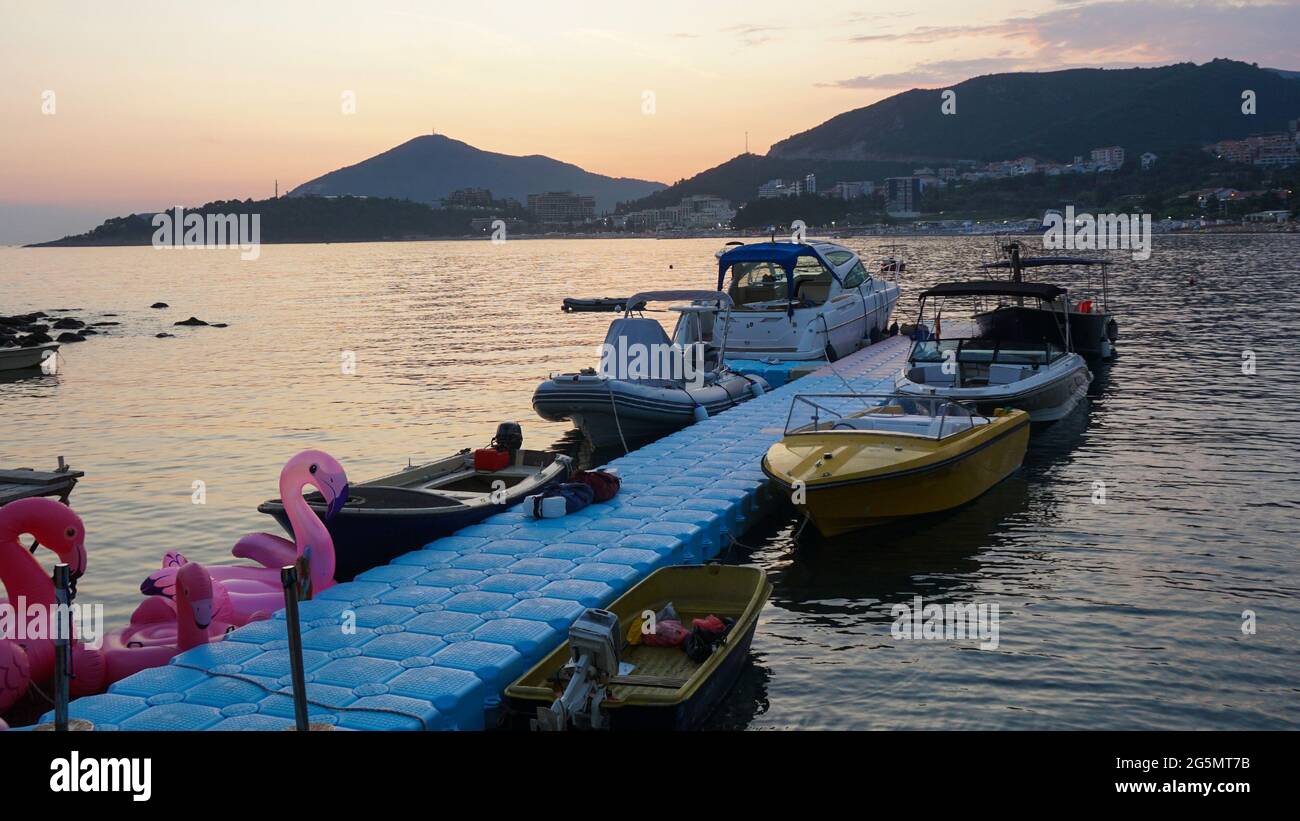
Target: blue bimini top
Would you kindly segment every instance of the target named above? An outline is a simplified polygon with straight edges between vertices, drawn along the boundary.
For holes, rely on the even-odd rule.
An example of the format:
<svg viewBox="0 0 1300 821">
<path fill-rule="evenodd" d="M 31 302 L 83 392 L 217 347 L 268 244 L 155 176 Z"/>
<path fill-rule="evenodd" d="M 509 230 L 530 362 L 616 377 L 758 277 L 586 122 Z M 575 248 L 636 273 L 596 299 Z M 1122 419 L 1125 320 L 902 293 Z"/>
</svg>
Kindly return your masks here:
<svg viewBox="0 0 1300 821">
<path fill-rule="evenodd" d="M 727 270 L 736 263 L 767 262 L 779 265 L 786 271 L 787 277 L 788 301 L 793 304 L 796 300 L 793 270 L 800 256 L 811 256 L 820 261 L 835 279 L 834 266 L 829 264 L 813 246 L 804 243 L 782 242 L 765 242 L 737 246 L 719 256 L 718 290 L 724 290 Z"/>
</svg>

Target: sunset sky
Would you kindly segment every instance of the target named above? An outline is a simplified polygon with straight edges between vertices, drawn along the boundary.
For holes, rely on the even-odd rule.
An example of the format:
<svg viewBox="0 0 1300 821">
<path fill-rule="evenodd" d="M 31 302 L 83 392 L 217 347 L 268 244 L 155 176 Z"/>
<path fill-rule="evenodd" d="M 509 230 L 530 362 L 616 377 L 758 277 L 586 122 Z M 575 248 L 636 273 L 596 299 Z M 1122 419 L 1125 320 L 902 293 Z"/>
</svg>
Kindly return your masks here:
<svg viewBox="0 0 1300 821">
<path fill-rule="evenodd" d="M 1132 66 L 1227 57 L 1296 70 L 1300 9 L 1295 2 L 1057 2 L 1053 0 L 935 0 L 931 3 L 857 2 L 618 3 L 500 2 L 220 2 L 0 2 L 0 244 L 89 229 L 106 216 L 222 198 L 270 197 L 277 177 L 283 190 L 432 130 L 496 152 L 550 155 L 596 172 L 673 182 L 741 153 L 747 131 L 753 152 L 841 113 L 915 86 L 939 87 L 982 73 L 1084 66 Z M 356 114 L 342 113 L 342 95 L 355 92 Z M 655 114 L 641 113 L 645 91 L 655 94 Z M 54 114 L 42 113 L 43 93 L 54 91 Z"/>
</svg>

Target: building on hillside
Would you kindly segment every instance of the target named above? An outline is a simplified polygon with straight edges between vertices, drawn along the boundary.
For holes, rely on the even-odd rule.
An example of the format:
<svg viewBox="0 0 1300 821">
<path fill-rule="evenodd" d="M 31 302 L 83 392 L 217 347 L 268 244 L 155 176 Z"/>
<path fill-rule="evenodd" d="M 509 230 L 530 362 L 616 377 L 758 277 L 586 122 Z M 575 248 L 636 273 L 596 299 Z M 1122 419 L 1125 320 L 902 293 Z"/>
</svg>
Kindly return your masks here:
<svg viewBox="0 0 1300 821">
<path fill-rule="evenodd" d="M 677 205 L 628 213 L 621 218 L 622 227 L 630 231 L 653 231 L 677 229 L 712 229 L 726 227 L 736 214 L 729 201 L 712 195 L 692 195 L 682 199 Z"/>
<path fill-rule="evenodd" d="M 1293 165 L 1300 161 L 1296 135 L 1289 131 L 1258 135 L 1253 135 L 1241 140 L 1223 140 L 1206 147 L 1217 156 L 1229 162 L 1274 167 L 1281 167 Z"/>
<path fill-rule="evenodd" d="M 1234 163 L 1251 163 L 1253 159 L 1253 150 L 1249 142 L 1245 140 L 1222 140 L 1208 147 L 1219 158 Z"/>
<path fill-rule="evenodd" d="M 526 225 L 518 218 L 480 217 L 471 219 L 471 230 L 476 233 L 489 233 L 495 231 L 498 220 L 504 223 L 506 231 L 510 233 L 522 233 Z"/>
<path fill-rule="evenodd" d="M 803 188 L 802 193 L 811 194 L 815 194 L 817 191 L 816 177 L 814 173 L 809 173 L 804 177 L 803 184 Z"/>
<path fill-rule="evenodd" d="M 712 195 L 692 195 L 682 199 L 677 207 L 679 215 L 677 222 L 683 228 L 714 228 L 725 227 L 736 215 L 729 201 Z"/>
<path fill-rule="evenodd" d="M 1141 170 L 1150 170 L 1154 165 L 1158 159 L 1157 155 L 1149 151 L 1144 153 L 1140 157 Z"/>
<path fill-rule="evenodd" d="M 758 190 L 758 197 L 762 199 L 792 196 L 798 196 L 802 193 L 804 183 L 798 180 L 786 181 L 780 178 L 776 178 L 768 181 L 760 186 Z"/>
<path fill-rule="evenodd" d="M 456 190 L 451 192 L 442 200 L 445 207 L 491 207 L 492 199 L 490 189 L 470 187 Z"/>
<path fill-rule="evenodd" d="M 1290 212 L 1285 209 L 1276 209 L 1250 213 L 1244 217 L 1245 222 L 1268 223 L 1284 223 L 1290 220 Z"/>
<path fill-rule="evenodd" d="M 1038 166 L 1038 162 L 1035 158 L 1028 156 L 1024 156 L 1011 161 L 1011 167 L 1010 172 L 1012 176 L 1023 176 L 1035 173 Z"/>
<path fill-rule="evenodd" d="M 1179 195 L 1179 199 L 1193 199 L 1198 207 L 1204 207 L 1212 201 L 1220 204 L 1244 198 L 1244 192 L 1234 188 L 1224 187 L 1212 187 L 1187 192 Z"/>
<path fill-rule="evenodd" d="M 919 203 L 921 191 L 920 179 L 914 175 L 904 177 L 890 177 L 885 180 L 885 186 L 886 208 L 888 213 L 894 216 L 915 216 L 919 214 Z"/>
<path fill-rule="evenodd" d="M 938 169 L 937 174 L 940 179 L 946 182 L 954 180 L 958 178 L 958 170 L 954 167 L 944 167 Z"/>
<path fill-rule="evenodd" d="M 1253 161 L 1254 165 L 1280 167 L 1293 165 L 1300 161 L 1300 157 L 1297 153 L 1297 145 L 1295 139 L 1288 133 L 1277 133 L 1248 138 L 1253 150 Z"/>
<path fill-rule="evenodd" d="M 914 175 L 919 182 L 920 190 L 924 191 L 937 188 L 944 188 L 945 182 L 936 175 L 932 174 L 925 174 L 923 175 Z"/>
<path fill-rule="evenodd" d="M 826 191 L 826 196 L 846 201 L 871 196 L 875 189 L 874 183 L 870 181 L 840 181 Z"/>
<path fill-rule="evenodd" d="M 541 224 L 565 224 L 589 221 L 594 218 L 595 208 L 594 196 L 565 192 L 548 192 L 544 193 L 528 194 L 527 208 Z"/>
<path fill-rule="evenodd" d="M 1100 148 L 1092 149 L 1090 153 L 1090 159 L 1095 164 L 1098 171 L 1109 171 L 1118 170 L 1123 164 L 1125 160 L 1125 150 L 1118 146 L 1111 146 Z"/>
</svg>

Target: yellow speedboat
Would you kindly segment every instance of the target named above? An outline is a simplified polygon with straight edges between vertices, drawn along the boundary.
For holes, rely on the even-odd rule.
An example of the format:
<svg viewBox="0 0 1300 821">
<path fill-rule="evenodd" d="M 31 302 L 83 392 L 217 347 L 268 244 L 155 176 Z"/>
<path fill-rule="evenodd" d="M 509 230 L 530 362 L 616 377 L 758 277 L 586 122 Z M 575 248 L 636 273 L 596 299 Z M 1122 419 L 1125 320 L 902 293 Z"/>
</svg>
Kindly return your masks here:
<svg viewBox="0 0 1300 821">
<path fill-rule="evenodd" d="M 795 398 L 784 438 L 770 448 L 762 461 L 763 472 L 790 495 L 793 504 L 808 515 L 823 535 L 831 536 L 886 521 L 955 508 L 978 497 L 1022 465 L 1029 437 L 1029 415 L 1021 410 L 1000 409 L 989 415 L 981 414 L 970 405 L 940 398 L 919 398 L 903 396 L 802 395 Z"/>
</svg>

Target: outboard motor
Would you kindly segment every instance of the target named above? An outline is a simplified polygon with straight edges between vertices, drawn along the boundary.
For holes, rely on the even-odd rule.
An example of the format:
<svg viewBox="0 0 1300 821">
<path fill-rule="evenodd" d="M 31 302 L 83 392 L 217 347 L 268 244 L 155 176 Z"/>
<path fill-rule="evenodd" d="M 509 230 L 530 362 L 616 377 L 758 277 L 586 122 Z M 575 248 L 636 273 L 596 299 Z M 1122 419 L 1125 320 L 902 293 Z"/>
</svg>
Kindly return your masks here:
<svg viewBox="0 0 1300 821">
<path fill-rule="evenodd" d="M 522 433 L 520 425 L 514 422 L 503 422 L 498 425 L 496 433 L 488 448 L 480 448 L 473 452 L 473 466 L 476 471 L 491 472 L 503 469 L 513 463 L 522 444 Z"/>
<path fill-rule="evenodd" d="M 523 440 L 521 426 L 516 422 L 500 422 L 491 444 L 495 449 L 506 451 L 512 454 L 521 449 Z"/>
<path fill-rule="evenodd" d="M 596 730 L 609 728 L 608 716 L 601 708 L 608 695 L 609 682 L 619 674 L 621 637 L 619 616 L 606 610 L 589 607 L 569 628 L 570 658 L 560 674 L 562 678 L 568 677 L 564 692 L 549 708 L 538 707 L 536 717 L 530 724 L 533 729 L 556 731 L 571 729 Z"/>
</svg>

